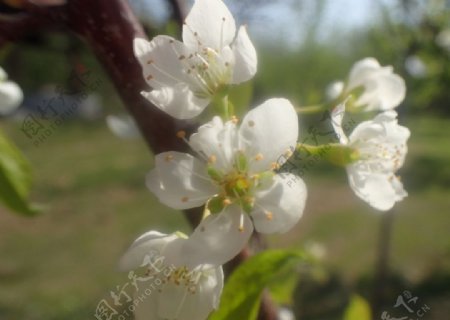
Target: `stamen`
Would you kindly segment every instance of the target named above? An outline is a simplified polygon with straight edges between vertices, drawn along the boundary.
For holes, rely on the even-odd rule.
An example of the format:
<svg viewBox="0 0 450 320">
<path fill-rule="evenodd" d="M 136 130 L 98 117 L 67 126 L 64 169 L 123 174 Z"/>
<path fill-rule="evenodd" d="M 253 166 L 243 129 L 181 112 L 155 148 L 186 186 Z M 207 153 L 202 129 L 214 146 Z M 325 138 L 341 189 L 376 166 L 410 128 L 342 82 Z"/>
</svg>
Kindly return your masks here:
<svg viewBox="0 0 450 320">
<path fill-rule="evenodd" d="M 259 153 L 255 156 L 255 160 L 258 161 L 262 160 L 264 157 L 261 153 Z"/>
<path fill-rule="evenodd" d="M 231 204 L 232 203 L 230 199 L 229 198 L 225 198 L 222 203 L 223 203 L 224 206 L 227 206 Z"/>
<path fill-rule="evenodd" d="M 273 213 L 269 211 L 265 211 L 265 213 L 267 220 L 271 221 L 272 219 L 273 221 Z"/>
<path fill-rule="evenodd" d="M 240 220 L 240 224 L 238 229 L 240 233 L 241 231 L 241 234 L 244 230 L 244 213 L 241 212 Z"/>
<path fill-rule="evenodd" d="M 211 155 L 208 159 L 208 163 L 211 164 L 212 164 L 216 163 L 217 159 L 218 158 L 214 155 Z"/>
<path fill-rule="evenodd" d="M 169 154 L 165 156 L 165 161 L 167 162 L 169 162 L 174 159 L 173 155 Z"/>
<path fill-rule="evenodd" d="M 183 130 L 181 130 L 177 132 L 176 135 L 178 138 L 183 139 L 185 138 L 186 134 L 187 133 Z"/>
<path fill-rule="evenodd" d="M 281 167 L 280 166 L 278 163 L 274 162 L 273 162 L 269 165 L 271 166 L 271 170 L 277 170 Z"/>
<path fill-rule="evenodd" d="M 235 124 L 237 124 L 239 121 L 239 119 L 235 116 L 234 115 L 232 116 L 230 121 Z"/>
</svg>

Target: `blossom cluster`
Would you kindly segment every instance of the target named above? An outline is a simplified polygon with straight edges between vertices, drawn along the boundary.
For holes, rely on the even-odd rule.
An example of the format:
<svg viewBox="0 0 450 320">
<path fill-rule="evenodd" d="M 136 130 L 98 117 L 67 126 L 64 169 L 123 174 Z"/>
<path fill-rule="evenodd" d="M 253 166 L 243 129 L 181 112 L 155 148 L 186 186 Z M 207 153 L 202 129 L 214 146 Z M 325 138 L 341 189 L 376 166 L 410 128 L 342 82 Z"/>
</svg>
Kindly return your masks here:
<svg viewBox="0 0 450 320">
<path fill-rule="evenodd" d="M 192 319 L 203 320 L 218 306 L 223 286 L 222 265 L 231 260 L 243 249 L 254 231 L 265 234 L 289 232 L 297 223 L 304 212 L 307 195 L 306 185 L 300 176 L 283 171 L 283 159 L 287 160 L 300 149 L 309 148 L 299 142 L 299 121 L 296 109 L 289 100 L 282 98 L 271 98 L 255 107 L 240 119 L 235 116 L 228 92 L 231 87 L 251 79 L 257 72 L 257 54 L 244 25 L 237 29 L 233 16 L 221 0 L 196 0 L 183 26 L 182 41 L 166 36 L 157 36 L 150 41 L 140 38 L 134 39 L 134 53 L 142 68 L 143 76 L 152 90 L 141 93 L 157 108 L 178 119 L 190 119 L 199 115 L 207 108 L 214 116 L 188 138 L 183 130 L 176 134 L 190 147 L 191 153 L 172 151 L 155 155 L 155 166 L 146 177 L 147 186 L 163 204 L 175 209 L 203 208 L 203 219 L 189 237 L 178 232 L 168 235 L 152 230 L 137 239 L 123 257 L 120 264 L 123 270 L 133 270 L 144 266 L 142 259 L 148 252 L 157 250 L 164 257 L 166 263 L 176 266 L 174 273 L 163 277 L 161 288 L 136 307 L 135 319 Z M 344 151 L 349 156 L 339 163 L 346 166 L 350 185 L 355 194 L 377 210 L 386 211 L 407 195 L 400 180 L 394 175 L 404 161 L 409 130 L 397 124 L 397 114 L 393 109 L 401 103 L 405 95 L 405 85 L 403 79 L 392 71 L 392 67 L 383 67 L 374 58 L 365 58 L 354 65 L 346 82 L 335 82 L 329 91 L 332 104 L 330 120 L 339 142 L 329 146 L 331 155 Z M 348 138 L 341 124 L 347 108 L 351 112 L 379 112 L 374 119 L 359 123 Z"/>
</svg>

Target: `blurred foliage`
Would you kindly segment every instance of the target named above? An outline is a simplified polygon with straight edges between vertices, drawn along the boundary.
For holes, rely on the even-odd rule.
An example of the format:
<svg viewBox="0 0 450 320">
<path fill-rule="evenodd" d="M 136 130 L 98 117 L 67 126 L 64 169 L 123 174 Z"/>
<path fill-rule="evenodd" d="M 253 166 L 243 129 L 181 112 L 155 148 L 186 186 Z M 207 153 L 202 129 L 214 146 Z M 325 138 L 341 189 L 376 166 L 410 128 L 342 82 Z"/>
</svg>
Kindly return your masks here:
<svg viewBox="0 0 450 320">
<path fill-rule="evenodd" d="M 219 320 L 240 319 L 253 320 L 257 319 L 261 296 L 265 287 L 275 280 L 278 273 L 284 270 L 293 270 L 299 263 L 307 260 L 306 255 L 300 252 L 283 250 L 267 250 L 250 258 L 239 266 L 230 276 L 225 286 L 221 299 L 219 309 L 210 318 L 210 320 Z"/>
</svg>

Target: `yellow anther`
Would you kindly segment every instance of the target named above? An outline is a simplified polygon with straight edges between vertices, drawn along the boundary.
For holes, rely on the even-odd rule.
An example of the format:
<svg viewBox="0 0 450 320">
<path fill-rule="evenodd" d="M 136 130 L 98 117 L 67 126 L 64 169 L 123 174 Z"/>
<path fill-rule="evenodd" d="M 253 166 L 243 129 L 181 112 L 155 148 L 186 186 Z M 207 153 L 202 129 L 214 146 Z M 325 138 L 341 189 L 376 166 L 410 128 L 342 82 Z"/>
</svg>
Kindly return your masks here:
<svg viewBox="0 0 450 320">
<path fill-rule="evenodd" d="M 271 169 L 274 170 L 281 168 L 280 167 L 280 165 L 278 163 L 274 162 L 272 162 L 271 165 Z"/>
<path fill-rule="evenodd" d="M 273 218 L 273 213 L 269 211 L 266 211 L 265 213 L 267 220 L 271 221 Z"/>
<path fill-rule="evenodd" d="M 169 154 L 165 156 L 165 161 L 167 162 L 169 162 L 174 159 L 173 155 Z"/>
<path fill-rule="evenodd" d="M 186 196 L 185 196 L 181 198 L 182 203 L 183 202 L 186 202 L 190 199 Z"/>
<path fill-rule="evenodd" d="M 227 206 L 231 204 L 232 203 L 230 199 L 229 198 L 225 198 L 222 203 L 223 203 L 224 206 Z"/>
<path fill-rule="evenodd" d="M 244 231 L 244 227 L 243 226 L 239 226 L 238 228 L 239 232 L 243 233 L 242 232 Z"/>
<path fill-rule="evenodd" d="M 264 158 L 262 154 L 260 153 L 259 153 L 255 156 L 255 160 L 258 161 L 262 160 Z"/>
<path fill-rule="evenodd" d="M 211 164 L 212 164 L 216 163 L 217 159 L 218 158 L 214 155 L 211 155 L 208 159 L 208 163 Z"/>
<path fill-rule="evenodd" d="M 183 130 L 181 130 L 177 132 L 176 135 L 177 137 L 181 139 L 185 138 L 186 134 L 187 133 Z"/>
<path fill-rule="evenodd" d="M 236 116 L 233 115 L 231 118 L 231 122 L 235 124 L 236 124 L 240 121 L 239 120 Z"/>
</svg>

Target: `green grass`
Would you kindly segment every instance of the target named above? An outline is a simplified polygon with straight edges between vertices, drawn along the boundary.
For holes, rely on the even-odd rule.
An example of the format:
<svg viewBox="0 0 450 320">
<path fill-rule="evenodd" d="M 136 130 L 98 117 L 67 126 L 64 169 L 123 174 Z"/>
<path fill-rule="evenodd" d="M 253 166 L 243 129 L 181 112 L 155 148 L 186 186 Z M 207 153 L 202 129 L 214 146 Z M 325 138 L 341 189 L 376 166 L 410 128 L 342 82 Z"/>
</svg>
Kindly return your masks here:
<svg viewBox="0 0 450 320">
<path fill-rule="evenodd" d="M 126 275 L 119 273 L 116 268 L 118 257 L 140 233 L 155 228 L 165 232 L 172 232 L 178 229 L 189 233 L 189 228 L 182 215 L 161 205 L 145 186 L 145 175 L 153 164 L 152 157 L 143 141 L 124 142 L 114 137 L 103 122 L 84 124 L 68 122 L 59 128 L 40 147 L 35 147 L 20 131 L 18 125 L 1 123 L 7 133 L 20 147 L 33 164 L 36 177 L 31 199 L 46 205 L 47 209 L 40 216 L 30 219 L 17 216 L 0 207 L 0 319 L 80 319 L 93 318 L 95 305 L 103 298 L 109 296 L 109 291 L 126 282 Z M 449 220 L 449 167 L 450 151 L 448 137 L 443 134 L 450 122 L 444 119 L 416 118 L 405 121 L 413 133 L 410 145 L 410 153 L 402 175 L 411 196 L 397 206 L 392 243 L 391 266 L 412 281 L 418 281 L 437 267 L 447 264 L 450 255 Z M 376 253 L 377 237 L 381 216 L 355 197 L 347 186 L 345 173 L 337 169 L 330 170 L 320 164 L 305 175 L 309 196 L 304 216 L 298 225 L 287 234 L 269 237 L 273 246 L 298 247 L 312 240 L 321 244 L 327 249 L 324 264 L 350 280 L 372 272 Z"/>
</svg>

